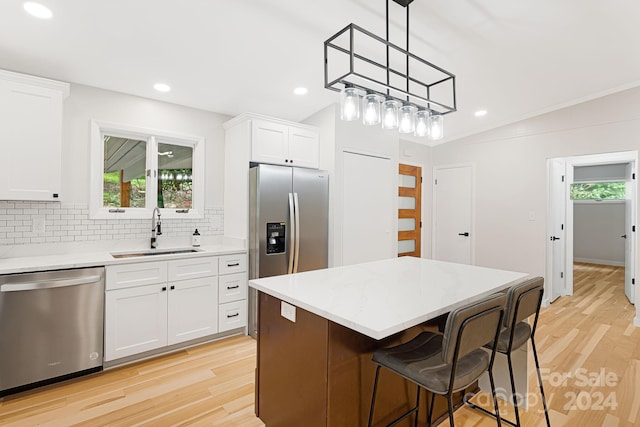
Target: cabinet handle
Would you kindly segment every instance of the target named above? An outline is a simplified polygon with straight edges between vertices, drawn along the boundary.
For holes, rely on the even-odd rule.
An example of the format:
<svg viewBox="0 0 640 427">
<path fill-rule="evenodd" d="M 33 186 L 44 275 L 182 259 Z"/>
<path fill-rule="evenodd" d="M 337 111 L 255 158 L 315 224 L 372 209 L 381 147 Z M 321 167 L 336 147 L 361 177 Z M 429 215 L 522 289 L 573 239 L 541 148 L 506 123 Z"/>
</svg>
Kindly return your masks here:
<svg viewBox="0 0 640 427">
<path fill-rule="evenodd" d="M 175 286 L 173 284 L 170 288 L 171 290 L 175 290 Z"/>
<path fill-rule="evenodd" d="M 162 291 L 166 291 L 168 289 L 166 287 L 162 287 Z"/>
<path fill-rule="evenodd" d="M 236 314 L 228 315 L 227 314 L 227 318 L 231 318 L 238 317 L 239 315 L 239 313 L 234 313 Z"/>
<path fill-rule="evenodd" d="M 239 288 L 239 285 L 234 285 L 236 286 L 227 286 L 227 288 L 228 290 L 235 289 Z"/>
<path fill-rule="evenodd" d="M 239 266 L 239 262 L 235 263 L 230 263 L 232 264 L 227 263 L 227 267 L 235 267 Z"/>
</svg>

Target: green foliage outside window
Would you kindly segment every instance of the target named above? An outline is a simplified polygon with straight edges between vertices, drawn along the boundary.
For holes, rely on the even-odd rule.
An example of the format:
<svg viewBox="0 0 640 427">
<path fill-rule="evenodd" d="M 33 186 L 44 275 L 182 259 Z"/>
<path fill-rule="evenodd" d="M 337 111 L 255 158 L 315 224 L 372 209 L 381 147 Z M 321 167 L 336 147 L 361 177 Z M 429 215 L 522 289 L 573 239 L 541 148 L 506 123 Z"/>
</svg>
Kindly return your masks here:
<svg viewBox="0 0 640 427">
<path fill-rule="evenodd" d="M 602 182 L 600 183 L 580 183 L 571 185 L 571 200 L 616 200 L 625 199 L 626 189 L 626 182 Z"/>
</svg>

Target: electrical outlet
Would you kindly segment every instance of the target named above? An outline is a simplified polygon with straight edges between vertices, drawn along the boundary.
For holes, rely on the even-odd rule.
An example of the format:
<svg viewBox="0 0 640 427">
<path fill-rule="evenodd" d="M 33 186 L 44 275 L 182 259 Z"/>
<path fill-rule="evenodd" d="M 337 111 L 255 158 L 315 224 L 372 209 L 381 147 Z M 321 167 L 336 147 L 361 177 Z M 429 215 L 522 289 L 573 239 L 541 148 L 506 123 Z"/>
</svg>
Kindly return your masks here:
<svg viewBox="0 0 640 427">
<path fill-rule="evenodd" d="M 283 301 L 281 301 L 281 316 L 295 323 L 296 321 L 296 307 Z"/>
<path fill-rule="evenodd" d="M 43 234 L 45 231 L 45 220 L 44 216 L 37 216 L 32 218 L 32 233 L 39 234 Z"/>
<path fill-rule="evenodd" d="M 530 211 L 529 213 L 528 220 L 531 221 L 535 221 L 536 219 L 535 211 Z"/>
</svg>

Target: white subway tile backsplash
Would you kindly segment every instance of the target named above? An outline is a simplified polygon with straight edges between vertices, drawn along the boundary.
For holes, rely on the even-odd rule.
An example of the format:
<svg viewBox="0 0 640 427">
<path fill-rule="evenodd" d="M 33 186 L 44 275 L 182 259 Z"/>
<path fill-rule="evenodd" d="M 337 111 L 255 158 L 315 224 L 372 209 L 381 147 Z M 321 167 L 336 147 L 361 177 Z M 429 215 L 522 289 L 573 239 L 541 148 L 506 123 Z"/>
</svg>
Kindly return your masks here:
<svg viewBox="0 0 640 427">
<path fill-rule="evenodd" d="M 150 221 L 142 220 L 95 220 L 89 219 L 89 210 L 86 204 L 77 203 L 29 202 L 14 202 L 0 201 L 0 245 L 14 245 L 82 241 L 124 239 L 142 239 L 150 237 Z M 204 218 L 198 219 L 169 219 L 163 218 L 163 235 L 169 237 L 190 236 L 196 227 L 202 235 L 223 235 L 223 208 L 206 208 Z M 45 231 L 36 233 L 32 232 L 34 218 L 44 219 Z"/>
</svg>

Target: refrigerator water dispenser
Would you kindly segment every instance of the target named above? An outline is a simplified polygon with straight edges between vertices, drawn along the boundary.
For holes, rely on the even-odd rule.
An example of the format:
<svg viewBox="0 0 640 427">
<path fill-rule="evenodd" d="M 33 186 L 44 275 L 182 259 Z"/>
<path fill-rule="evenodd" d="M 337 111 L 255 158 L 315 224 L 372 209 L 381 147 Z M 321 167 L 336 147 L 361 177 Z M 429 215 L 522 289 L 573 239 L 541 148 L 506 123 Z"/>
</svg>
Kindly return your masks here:
<svg viewBox="0 0 640 427">
<path fill-rule="evenodd" d="M 266 252 L 268 254 L 277 254 L 285 252 L 286 228 L 286 223 L 282 222 L 275 223 L 266 223 L 266 233 L 267 237 Z"/>
</svg>

